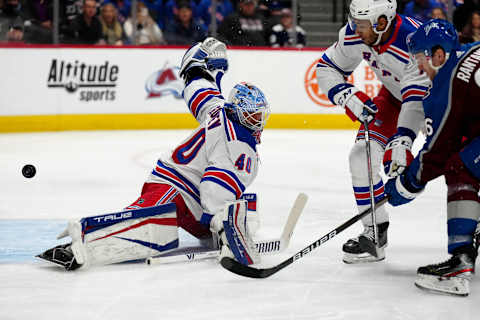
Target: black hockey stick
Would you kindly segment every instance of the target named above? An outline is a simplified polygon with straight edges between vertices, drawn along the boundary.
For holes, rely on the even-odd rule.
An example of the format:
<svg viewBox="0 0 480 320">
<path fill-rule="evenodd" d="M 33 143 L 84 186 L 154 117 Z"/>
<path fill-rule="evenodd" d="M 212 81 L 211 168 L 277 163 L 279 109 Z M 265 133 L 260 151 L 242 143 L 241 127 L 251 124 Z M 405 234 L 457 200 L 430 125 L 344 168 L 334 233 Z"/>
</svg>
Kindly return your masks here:
<svg viewBox="0 0 480 320">
<path fill-rule="evenodd" d="M 372 208 L 368 208 L 368 209 L 356 215 L 344 223 L 311 244 L 284 261 L 277 265 L 269 268 L 261 268 L 259 269 L 243 265 L 232 258 L 227 257 L 223 257 L 220 262 L 223 267 L 233 273 L 243 276 L 253 278 L 266 278 L 276 273 L 309 253 L 358 221 L 372 212 Z M 389 198 L 386 197 L 375 204 L 379 207 L 386 203 Z"/>
</svg>

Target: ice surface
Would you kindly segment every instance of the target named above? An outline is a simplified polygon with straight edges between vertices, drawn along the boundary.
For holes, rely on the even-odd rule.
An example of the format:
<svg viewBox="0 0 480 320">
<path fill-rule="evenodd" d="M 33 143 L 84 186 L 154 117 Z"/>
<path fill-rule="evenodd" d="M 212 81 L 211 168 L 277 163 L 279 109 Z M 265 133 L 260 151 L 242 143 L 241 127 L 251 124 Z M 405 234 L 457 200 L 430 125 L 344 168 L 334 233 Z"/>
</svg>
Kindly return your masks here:
<svg viewBox="0 0 480 320">
<path fill-rule="evenodd" d="M 158 157 L 188 135 L 189 131 L 121 131 L 0 134 L 0 319 L 254 319 L 348 319 L 455 320 L 478 319 L 480 314 L 480 279 L 472 281 L 470 297 L 462 298 L 430 294 L 416 288 L 413 283 L 417 267 L 446 259 L 446 189 L 442 178 L 432 182 L 417 200 L 400 208 L 389 208 L 391 220 L 386 261 L 362 265 L 347 265 L 341 262 L 341 246 L 346 239 L 357 234 L 362 228 L 357 224 L 272 277 L 259 280 L 242 278 L 223 269 L 214 260 L 168 265 L 122 264 L 69 272 L 33 259 L 33 255 L 60 242 L 54 237 L 62 231 L 68 219 L 117 211 L 136 199 L 145 178 Z M 266 130 L 259 151 L 263 163 L 258 178 L 248 191 L 259 193 L 262 224 L 257 238 L 269 238 L 278 236 L 294 199 L 299 192 L 306 192 L 310 198 L 295 231 L 289 248 L 284 254 L 264 258 L 263 267 L 276 264 L 330 231 L 355 214 L 347 157 L 356 133 L 352 131 L 296 131 Z M 21 176 L 21 168 L 29 162 L 37 167 L 37 175 L 30 180 Z M 193 241 L 183 234 L 182 241 L 186 243 Z"/>
</svg>

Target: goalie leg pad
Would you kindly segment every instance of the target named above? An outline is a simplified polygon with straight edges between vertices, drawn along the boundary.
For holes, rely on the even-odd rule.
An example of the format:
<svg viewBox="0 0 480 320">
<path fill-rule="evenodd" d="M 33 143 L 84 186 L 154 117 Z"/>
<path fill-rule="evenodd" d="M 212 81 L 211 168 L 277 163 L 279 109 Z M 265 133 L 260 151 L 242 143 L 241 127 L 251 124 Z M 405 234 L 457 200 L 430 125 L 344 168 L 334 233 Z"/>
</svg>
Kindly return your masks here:
<svg viewBox="0 0 480 320">
<path fill-rule="evenodd" d="M 258 209 L 258 198 L 256 193 L 244 193 L 241 198 L 242 199 L 247 201 L 247 219 L 248 229 L 251 236 L 254 236 L 260 227 L 260 215 Z"/>
<path fill-rule="evenodd" d="M 178 232 L 176 210 L 175 204 L 167 204 L 159 206 L 123 212 L 122 211 L 121 216 L 114 224 L 106 225 L 97 225 L 97 221 L 102 221 L 109 216 L 94 217 L 94 223 L 92 218 L 83 219 L 82 223 L 84 235 L 83 243 L 85 247 L 89 261 L 91 265 L 108 264 L 141 259 L 167 252 L 178 247 Z"/>
<path fill-rule="evenodd" d="M 126 211 L 103 215 L 83 218 L 80 222 L 70 222 L 67 228 L 58 238 L 69 236 L 73 239 L 70 248 L 77 263 L 86 266 L 108 264 L 141 259 L 167 252 L 178 247 L 178 233 L 175 203 Z"/>
<path fill-rule="evenodd" d="M 226 239 L 228 243 L 228 247 L 237 261 L 245 265 L 250 265 L 259 262 L 259 256 L 252 239 L 251 239 L 246 222 L 247 218 L 246 214 L 247 210 L 247 202 L 244 200 L 239 200 L 227 204 L 225 208 L 223 223 L 224 231 L 223 235 Z M 225 255 L 224 250 L 226 249 L 222 247 L 222 255 Z"/>
</svg>

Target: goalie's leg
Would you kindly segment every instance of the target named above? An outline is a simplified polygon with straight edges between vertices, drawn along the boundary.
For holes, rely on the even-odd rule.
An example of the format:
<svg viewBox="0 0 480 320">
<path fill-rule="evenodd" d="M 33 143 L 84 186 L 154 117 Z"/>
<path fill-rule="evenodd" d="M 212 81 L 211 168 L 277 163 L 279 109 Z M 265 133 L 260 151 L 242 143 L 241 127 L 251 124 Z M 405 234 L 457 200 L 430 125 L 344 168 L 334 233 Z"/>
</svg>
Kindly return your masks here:
<svg viewBox="0 0 480 320">
<path fill-rule="evenodd" d="M 186 208 L 182 198 L 174 188 L 165 184 L 152 184 L 144 189 L 140 198 L 131 205 L 124 211 L 103 215 L 84 218 L 79 221 L 71 221 L 59 238 L 68 236 L 72 237 L 72 242 L 66 245 L 62 245 L 48 250 L 37 256 L 43 259 L 63 266 L 68 270 L 73 270 L 81 266 L 88 266 L 114 263 L 142 259 L 152 256 L 165 253 L 178 247 L 178 228 L 179 222 L 186 224 L 186 228 L 190 227 L 188 215 L 181 210 L 177 220 L 177 202 L 181 209 Z M 206 232 L 210 234 L 209 229 L 201 230 L 191 227 L 192 231 L 202 234 Z"/>
</svg>

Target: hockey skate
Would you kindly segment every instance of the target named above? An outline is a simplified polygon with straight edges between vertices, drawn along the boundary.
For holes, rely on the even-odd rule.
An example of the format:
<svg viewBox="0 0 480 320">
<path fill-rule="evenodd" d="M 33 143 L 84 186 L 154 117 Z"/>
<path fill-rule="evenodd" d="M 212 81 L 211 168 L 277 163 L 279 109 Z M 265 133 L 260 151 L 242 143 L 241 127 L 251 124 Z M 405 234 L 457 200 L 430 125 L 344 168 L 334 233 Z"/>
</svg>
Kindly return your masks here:
<svg viewBox="0 0 480 320">
<path fill-rule="evenodd" d="M 438 264 L 435 264 L 419 267 L 417 271 L 417 277 L 415 284 L 418 288 L 433 292 L 461 296 L 468 296 L 470 291 L 469 287 L 469 283 L 474 273 L 475 263 L 477 255 L 477 249 L 473 246 L 465 246 L 457 249 L 449 260 Z"/>
<path fill-rule="evenodd" d="M 44 252 L 36 256 L 36 257 L 61 266 L 68 270 L 73 270 L 77 269 L 83 265 L 78 264 L 71 249 L 71 243 L 67 244 L 63 244 L 47 250 Z"/>
<path fill-rule="evenodd" d="M 343 246 L 344 256 L 343 261 L 348 264 L 364 263 L 371 262 L 381 261 L 385 259 L 385 249 L 387 246 L 387 233 L 389 222 L 385 222 L 377 225 L 378 235 L 378 246 L 375 245 L 374 240 L 374 230 L 373 226 L 367 226 L 361 234 L 357 238 L 349 239 Z"/>
</svg>

